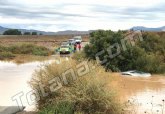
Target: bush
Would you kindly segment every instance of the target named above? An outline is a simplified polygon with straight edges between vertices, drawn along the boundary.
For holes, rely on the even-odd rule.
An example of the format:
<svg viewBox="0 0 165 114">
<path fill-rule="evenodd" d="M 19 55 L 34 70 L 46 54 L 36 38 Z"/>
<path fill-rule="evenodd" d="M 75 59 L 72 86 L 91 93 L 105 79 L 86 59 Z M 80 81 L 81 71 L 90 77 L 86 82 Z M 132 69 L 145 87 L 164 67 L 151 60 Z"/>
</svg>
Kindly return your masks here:
<svg viewBox="0 0 165 114">
<path fill-rule="evenodd" d="M 6 30 L 3 34 L 4 35 L 22 35 L 21 31 L 20 31 L 17 29 L 8 29 L 10 30 Z"/>
<path fill-rule="evenodd" d="M 31 32 L 24 32 L 24 35 L 31 35 Z"/>
<path fill-rule="evenodd" d="M 37 35 L 37 32 L 32 32 L 32 35 Z"/>
<path fill-rule="evenodd" d="M 76 69 L 76 65 L 79 64 L 75 61 L 71 61 L 67 62 L 63 62 L 59 64 L 55 64 L 55 63 L 41 67 L 41 69 L 35 72 L 30 82 L 30 84 L 34 90 L 42 96 L 41 91 L 39 91 L 39 87 L 38 84 L 40 83 L 44 84 L 44 87 L 45 91 L 49 93 L 49 95 L 45 97 L 41 97 L 40 101 L 37 101 L 38 107 L 40 113 L 38 114 L 60 114 L 58 113 L 65 114 L 119 114 L 121 110 L 120 104 L 119 104 L 117 99 L 116 99 L 114 91 L 112 90 L 108 87 L 109 82 L 109 73 L 106 73 L 104 69 L 100 66 L 81 77 L 78 77 L 76 74 L 78 80 L 73 81 L 72 79 L 68 78 L 69 82 L 68 85 L 65 85 L 61 78 L 61 74 L 66 70 L 70 68 Z M 54 92 L 50 92 L 50 87 L 49 89 L 50 83 L 49 85 L 48 81 L 56 77 L 59 77 L 61 81 L 60 81 L 63 86 L 62 88 Z M 89 66 L 93 67 L 93 64 L 89 62 Z"/>
</svg>

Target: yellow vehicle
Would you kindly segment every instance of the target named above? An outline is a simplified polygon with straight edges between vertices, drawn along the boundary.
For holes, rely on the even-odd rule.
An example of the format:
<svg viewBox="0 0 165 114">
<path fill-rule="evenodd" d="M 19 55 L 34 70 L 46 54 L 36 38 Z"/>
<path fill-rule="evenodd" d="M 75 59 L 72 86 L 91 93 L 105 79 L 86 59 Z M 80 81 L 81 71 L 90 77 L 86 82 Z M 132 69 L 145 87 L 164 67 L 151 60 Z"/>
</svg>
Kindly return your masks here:
<svg viewBox="0 0 165 114">
<path fill-rule="evenodd" d="M 65 46 L 67 45 L 59 47 L 56 51 L 60 53 L 61 54 L 69 54 L 73 52 L 74 51 L 72 46 Z"/>
</svg>

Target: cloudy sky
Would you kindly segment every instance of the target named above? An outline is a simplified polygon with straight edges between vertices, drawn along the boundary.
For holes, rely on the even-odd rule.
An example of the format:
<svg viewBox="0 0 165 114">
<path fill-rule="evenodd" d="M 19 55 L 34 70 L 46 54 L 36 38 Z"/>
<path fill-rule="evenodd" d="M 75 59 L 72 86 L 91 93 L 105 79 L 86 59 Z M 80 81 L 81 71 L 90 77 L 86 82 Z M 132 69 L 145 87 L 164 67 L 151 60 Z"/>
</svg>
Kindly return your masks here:
<svg viewBox="0 0 165 114">
<path fill-rule="evenodd" d="M 106 29 L 110 29 L 114 30 L 131 28 L 133 26 L 137 26 L 156 27 L 165 26 L 165 0 L 0 0 L 0 26 L 16 28 L 20 28 L 33 29 L 48 31 L 76 30 L 83 30 Z"/>
</svg>

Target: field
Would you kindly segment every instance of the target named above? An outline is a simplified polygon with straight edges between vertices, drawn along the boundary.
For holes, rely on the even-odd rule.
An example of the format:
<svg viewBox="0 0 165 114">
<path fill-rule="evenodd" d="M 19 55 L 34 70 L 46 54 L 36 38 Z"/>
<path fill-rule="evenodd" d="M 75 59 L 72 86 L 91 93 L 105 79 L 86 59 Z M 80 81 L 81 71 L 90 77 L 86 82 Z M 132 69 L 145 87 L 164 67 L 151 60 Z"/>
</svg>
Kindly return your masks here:
<svg viewBox="0 0 165 114">
<path fill-rule="evenodd" d="M 3 36 L 1 34 L 0 39 L 0 45 L 9 45 L 26 43 L 35 44 L 41 46 L 47 47 L 47 48 L 51 49 L 61 44 L 61 42 L 66 41 L 69 39 L 73 38 L 73 35 L 26 35 L 16 36 L 18 35 L 14 36 L 13 35 L 11 36 L 7 35 Z M 89 38 L 89 36 L 87 35 L 82 35 L 83 41 L 88 42 Z"/>
</svg>

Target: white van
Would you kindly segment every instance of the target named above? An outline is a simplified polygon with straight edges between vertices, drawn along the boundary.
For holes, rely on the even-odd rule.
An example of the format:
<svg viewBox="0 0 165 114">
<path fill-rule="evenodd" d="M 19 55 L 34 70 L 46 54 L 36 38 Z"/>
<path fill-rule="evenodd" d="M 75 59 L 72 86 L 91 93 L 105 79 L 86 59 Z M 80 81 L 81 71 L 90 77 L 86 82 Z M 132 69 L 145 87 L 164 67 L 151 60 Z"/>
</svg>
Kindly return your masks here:
<svg viewBox="0 0 165 114">
<path fill-rule="evenodd" d="M 82 41 L 82 37 L 80 36 L 75 36 L 74 39 L 76 43 L 81 43 Z"/>
</svg>

